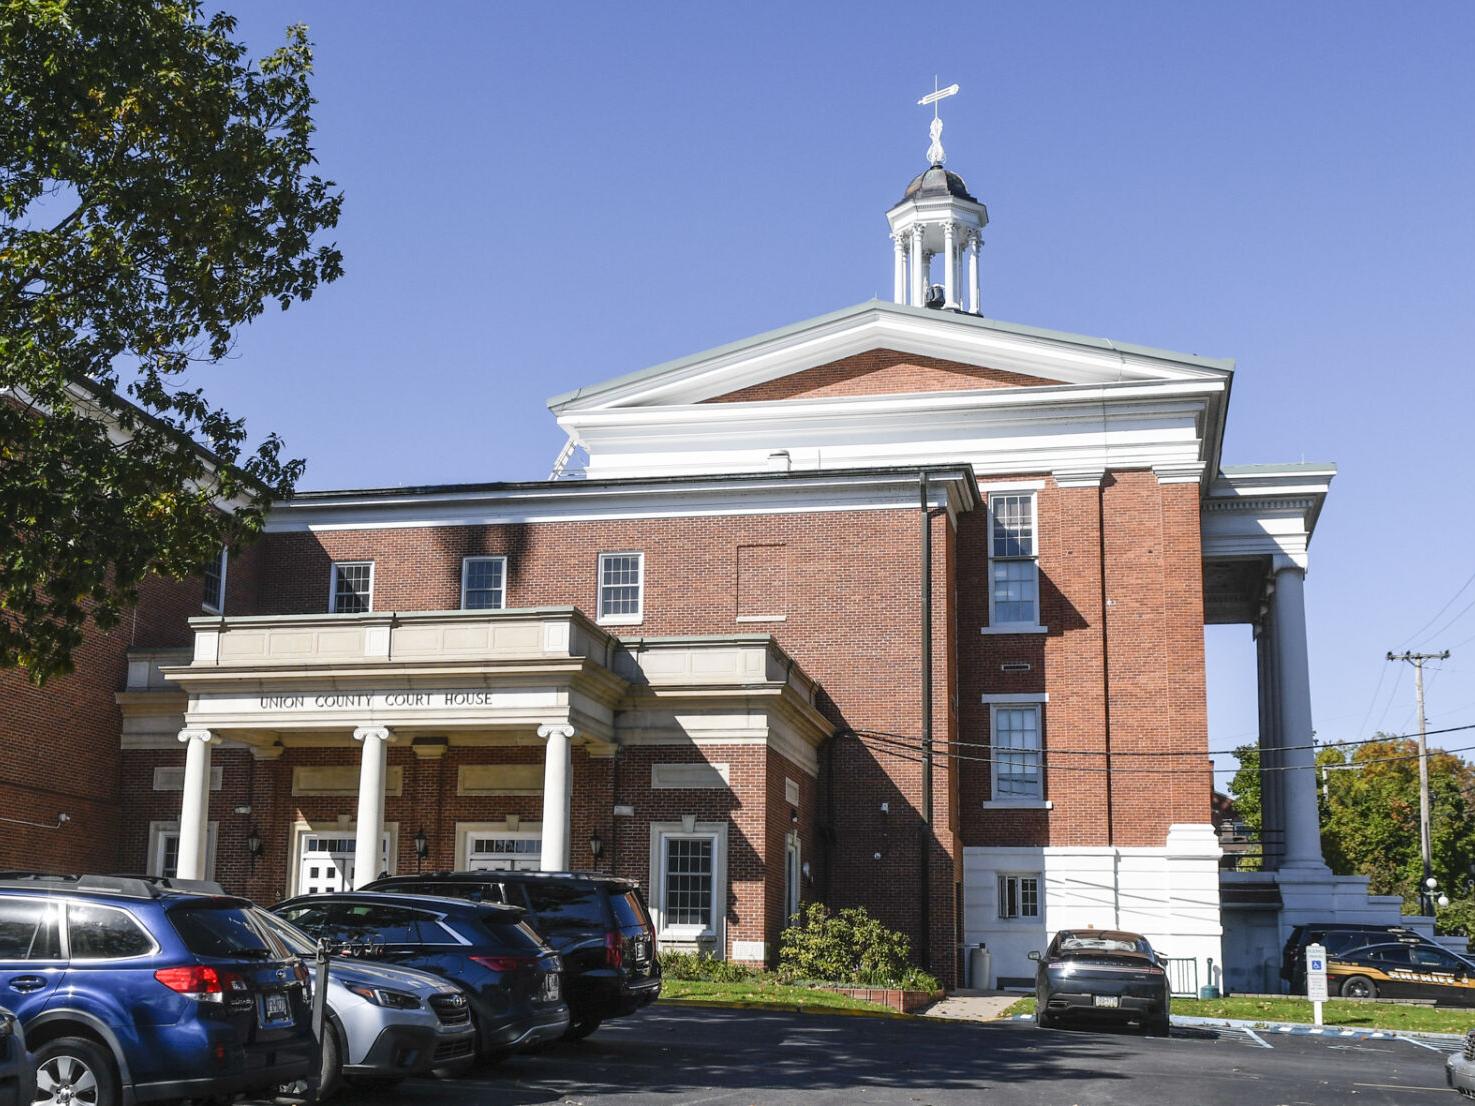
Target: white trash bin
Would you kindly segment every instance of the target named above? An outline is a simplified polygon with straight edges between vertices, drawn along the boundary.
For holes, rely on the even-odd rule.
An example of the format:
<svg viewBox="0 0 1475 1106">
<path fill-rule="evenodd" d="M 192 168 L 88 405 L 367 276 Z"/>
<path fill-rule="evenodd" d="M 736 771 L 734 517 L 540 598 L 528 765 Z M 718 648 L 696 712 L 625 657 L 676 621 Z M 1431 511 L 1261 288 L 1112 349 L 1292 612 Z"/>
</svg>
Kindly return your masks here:
<svg viewBox="0 0 1475 1106">
<path fill-rule="evenodd" d="M 970 988 L 980 990 L 988 989 L 991 981 L 991 954 L 985 943 L 979 943 L 970 950 L 968 979 Z"/>
</svg>

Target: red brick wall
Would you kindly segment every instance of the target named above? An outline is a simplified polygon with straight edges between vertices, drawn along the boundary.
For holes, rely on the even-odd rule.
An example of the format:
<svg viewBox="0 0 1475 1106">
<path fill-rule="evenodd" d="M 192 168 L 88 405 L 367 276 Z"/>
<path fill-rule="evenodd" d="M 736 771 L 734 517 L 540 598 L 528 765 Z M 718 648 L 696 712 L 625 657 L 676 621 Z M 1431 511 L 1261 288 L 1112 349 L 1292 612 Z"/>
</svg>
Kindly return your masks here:
<svg viewBox="0 0 1475 1106">
<path fill-rule="evenodd" d="M 1051 480 L 1039 493 L 1039 557 L 1042 619 L 1048 635 L 978 635 L 977 627 L 987 623 L 987 547 L 983 512 L 966 517 L 960 529 L 959 591 L 965 642 L 959 720 L 968 740 L 987 741 L 990 709 L 979 701 L 985 692 L 1045 692 L 1046 796 L 1054 803 L 1051 811 L 982 810 L 989 793 L 989 764 L 969 762 L 960 788 L 967 845 L 1161 845 L 1174 822 L 1207 822 L 1209 802 L 1198 487 L 1194 484 L 1159 484 L 1151 472 L 1110 473 L 1101 488 L 1058 488 Z M 1003 673 L 1001 663 L 1028 662 L 1029 673 Z"/>
<path fill-rule="evenodd" d="M 705 402 L 731 402 L 949 391 L 1044 385 L 1056 382 L 1012 372 L 979 367 L 935 358 L 883 349 L 878 349 L 758 384 L 716 397 Z"/>
</svg>

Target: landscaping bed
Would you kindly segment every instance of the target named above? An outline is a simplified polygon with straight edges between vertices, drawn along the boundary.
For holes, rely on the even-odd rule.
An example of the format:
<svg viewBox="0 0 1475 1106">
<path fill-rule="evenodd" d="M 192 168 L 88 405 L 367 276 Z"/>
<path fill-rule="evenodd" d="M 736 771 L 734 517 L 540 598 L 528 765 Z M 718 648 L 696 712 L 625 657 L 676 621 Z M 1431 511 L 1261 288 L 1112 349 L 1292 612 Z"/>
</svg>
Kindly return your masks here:
<svg viewBox="0 0 1475 1106">
<path fill-rule="evenodd" d="M 1463 1033 L 1475 1023 L 1475 1009 L 1441 1007 L 1333 999 L 1324 1004 L 1324 1025 L 1413 1032 Z M 1272 1023 L 1313 1024 L 1313 1005 L 1309 1000 L 1288 996 L 1277 998 L 1231 996 L 1219 999 L 1172 999 L 1171 1014 L 1179 1016 Z M 1028 997 L 1019 1000 L 1000 1016 L 1006 1018 L 1035 1012 L 1035 999 Z"/>
<path fill-rule="evenodd" d="M 732 982 L 668 979 L 663 980 L 661 1001 L 673 1003 L 688 1002 L 716 1002 L 787 1009 L 812 1009 L 877 1013 L 892 1013 L 891 1007 L 848 994 L 821 988 L 787 984 L 771 978 L 755 977 L 747 980 Z"/>
</svg>

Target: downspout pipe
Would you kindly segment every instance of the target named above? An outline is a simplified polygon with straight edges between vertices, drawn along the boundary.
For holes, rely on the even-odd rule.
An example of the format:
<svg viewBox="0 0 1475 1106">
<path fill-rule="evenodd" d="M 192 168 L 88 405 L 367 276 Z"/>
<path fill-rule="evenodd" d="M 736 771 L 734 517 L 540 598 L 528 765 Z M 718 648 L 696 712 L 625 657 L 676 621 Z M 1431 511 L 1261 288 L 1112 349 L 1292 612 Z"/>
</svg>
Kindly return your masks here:
<svg viewBox="0 0 1475 1106">
<path fill-rule="evenodd" d="M 919 500 L 921 523 L 921 658 L 922 766 L 921 770 L 922 806 L 919 834 L 920 868 L 920 958 L 925 969 L 931 971 L 931 875 L 930 870 L 933 811 L 933 756 L 932 591 L 932 540 L 928 471 L 922 470 L 919 477 Z"/>
</svg>

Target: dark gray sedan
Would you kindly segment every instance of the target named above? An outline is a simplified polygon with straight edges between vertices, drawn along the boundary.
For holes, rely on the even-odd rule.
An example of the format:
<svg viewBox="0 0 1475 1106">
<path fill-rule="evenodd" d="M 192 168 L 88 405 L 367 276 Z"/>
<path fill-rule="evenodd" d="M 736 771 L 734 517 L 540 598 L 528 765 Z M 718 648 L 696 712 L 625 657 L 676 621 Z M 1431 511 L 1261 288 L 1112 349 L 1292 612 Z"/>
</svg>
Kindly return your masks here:
<svg viewBox="0 0 1475 1106">
<path fill-rule="evenodd" d="M 1132 932 L 1087 929 L 1059 931 L 1045 953 L 1031 952 L 1029 957 L 1038 962 L 1036 977 L 1036 1023 L 1042 1027 L 1054 1027 L 1066 1019 L 1095 1019 L 1138 1022 L 1146 1032 L 1167 1036 L 1169 1029 L 1170 986 L 1167 973 L 1147 939 Z"/>
</svg>

